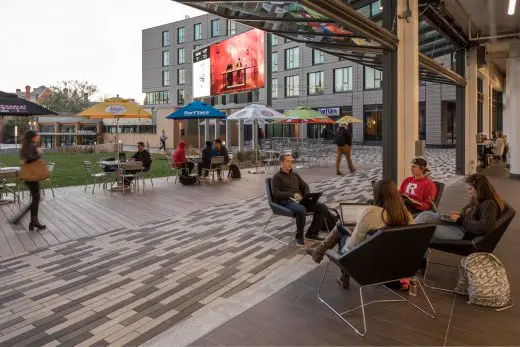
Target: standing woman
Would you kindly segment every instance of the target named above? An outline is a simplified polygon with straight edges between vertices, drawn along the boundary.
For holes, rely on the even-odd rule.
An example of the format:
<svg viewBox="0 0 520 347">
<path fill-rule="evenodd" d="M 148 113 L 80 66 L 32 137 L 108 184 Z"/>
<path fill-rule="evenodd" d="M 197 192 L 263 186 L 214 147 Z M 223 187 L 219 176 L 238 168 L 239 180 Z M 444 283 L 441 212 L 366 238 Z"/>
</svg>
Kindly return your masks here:
<svg viewBox="0 0 520 347">
<path fill-rule="evenodd" d="M 17 224 L 24 215 L 30 210 L 31 216 L 31 220 L 29 226 L 29 230 L 40 229 L 44 229 L 47 227 L 38 221 L 38 214 L 40 199 L 40 179 L 38 176 L 42 177 L 48 176 L 47 164 L 42 161 L 39 166 L 36 162 L 42 158 L 41 152 L 42 152 L 39 146 L 40 140 L 40 136 L 35 130 L 29 130 L 25 133 L 20 154 L 22 165 L 22 177 L 29 189 L 31 196 L 31 203 L 21 211 L 21 212 L 16 218 L 12 220 L 12 224 Z M 25 169 L 31 167 L 29 171 Z M 24 173 L 25 170 L 27 174 Z"/>
</svg>

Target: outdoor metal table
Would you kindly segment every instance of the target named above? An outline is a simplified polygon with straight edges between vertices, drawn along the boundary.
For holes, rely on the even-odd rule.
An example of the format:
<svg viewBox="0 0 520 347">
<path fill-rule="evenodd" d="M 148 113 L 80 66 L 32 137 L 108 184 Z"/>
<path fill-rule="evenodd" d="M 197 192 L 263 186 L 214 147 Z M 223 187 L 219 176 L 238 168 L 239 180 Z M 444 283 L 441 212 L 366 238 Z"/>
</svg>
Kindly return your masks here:
<svg viewBox="0 0 520 347">
<path fill-rule="evenodd" d="M 15 198 L 4 197 L 3 194 L 4 190 L 11 193 L 15 194 L 17 196 L 18 194 L 7 185 L 7 179 L 14 177 L 17 181 L 19 178 L 20 167 L 4 167 L 0 169 L 0 205 L 11 203 L 15 201 Z"/>
<path fill-rule="evenodd" d="M 122 187 L 124 183 L 123 180 L 123 176 L 120 174 L 121 170 L 124 170 L 124 166 L 130 163 L 135 163 L 135 161 L 122 161 L 117 160 L 113 161 L 99 161 L 98 164 L 104 166 L 117 166 L 117 171 L 114 172 L 114 179 L 111 185 L 109 190 L 112 191 L 123 191 Z M 117 184 L 117 187 L 114 187 L 114 184 Z"/>
</svg>

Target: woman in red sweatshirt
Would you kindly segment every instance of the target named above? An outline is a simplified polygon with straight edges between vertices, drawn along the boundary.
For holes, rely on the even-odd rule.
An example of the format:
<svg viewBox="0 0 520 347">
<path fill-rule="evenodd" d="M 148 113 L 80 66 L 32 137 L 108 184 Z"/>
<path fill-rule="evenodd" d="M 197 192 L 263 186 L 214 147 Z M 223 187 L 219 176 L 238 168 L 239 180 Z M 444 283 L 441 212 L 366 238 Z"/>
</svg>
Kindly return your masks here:
<svg viewBox="0 0 520 347">
<path fill-rule="evenodd" d="M 172 156 L 172 166 L 175 168 L 182 169 L 186 169 L 187 167 L 188 173 L 187 171 L 188 176 L 189 174 L 193 169 L 194 165 L 194 163 L 190 162 L 187 161 L 185 153 L 185 149 L 186 143 L 183 141 L 181 141 L 178 146 L 178 147 L 174 152 Z"/>
<path fill-rule="evenodd" d="M 429 171 L 426 160 L 422 158 L 415 158 L 411 163 L 411 170 L 412 176 L 409 177 L 403 180 L 399 189 L 399 193 L 405 198 L 405 203 L 410 213 L 415 214 L 432 209 L 432 203 L 435 199 L 437 194 L 437 188 L 434 182 L 426 175 Z"/>
</svg>

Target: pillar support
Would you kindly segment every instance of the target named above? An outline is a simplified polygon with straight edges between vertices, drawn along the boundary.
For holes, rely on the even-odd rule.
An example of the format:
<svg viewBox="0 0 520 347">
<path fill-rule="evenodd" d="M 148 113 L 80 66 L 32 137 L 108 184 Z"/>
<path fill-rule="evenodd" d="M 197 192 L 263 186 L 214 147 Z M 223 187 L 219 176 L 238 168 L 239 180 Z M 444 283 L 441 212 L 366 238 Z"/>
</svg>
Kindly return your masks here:
<svg viewBox="0 0 520 347">
<path fill-rule="evenodd" d="M 419 121 L 418 117 L 419 111 L 418 107 L 419 93 L 419 72 L 418 49 L 419 44 L 418 27 L 418 0 L 384 0 L 383 27 L 389 31 L 397 24 L 397 35 L 399 39 L 398 51 L 385 51 L 383 57 L 383 178 L 392 180 L 399 184 L 409 173 L 409 164 L 415 156 L 415 144 L 418 139 Z"/>
<path fill-rule="evenodd" d="M 506 87 L 507 91 L 506 108 L 506 122 L 507 126 L 505 129 L 509 146 L 510 160 L 510 174 L 511 178 L 520 179 L 520 151 L 518 150 L 520 147 L 520 43 L 518 42 L 510 44 L 509 57 L 507 61 Z"/>
<path fill-rule="evenodd" d="M 490 108 L 491 103 L 490 100 L 490 92 L 489 71 L 489 67 L 487 67 L 486 72 L 482 77 L 483 83 L 483 106 L 482 133 L 489 135 L 490 131 L 490 124 L 491 118 L 490 113 L 491 115 Z"/>
<path fill-rule="evenodd" d="M 465 150 L 466 140 L 466 86 L 456 86 L 456 174 L 461 175 L 466 175 L 466 154 Z M 460 50 L 456 52 L 456 71 L 461 77 L 466 77 L 466 50 Z"/>
<path fill-rule="evenodd" d="M 476 172 L 477 164 L 477 150 L 476 137 L 478 126 L 478 106 L 477 83 L 478 75 L 477 52 L 477 48 L 473 48 L 468 51 L 466 73 L 467 78 L 466 91 L 466 110 L 465 117 L 466 131 L 464 147 L 465 147 L 465 174 L 472 174 Z"/>
</svg>

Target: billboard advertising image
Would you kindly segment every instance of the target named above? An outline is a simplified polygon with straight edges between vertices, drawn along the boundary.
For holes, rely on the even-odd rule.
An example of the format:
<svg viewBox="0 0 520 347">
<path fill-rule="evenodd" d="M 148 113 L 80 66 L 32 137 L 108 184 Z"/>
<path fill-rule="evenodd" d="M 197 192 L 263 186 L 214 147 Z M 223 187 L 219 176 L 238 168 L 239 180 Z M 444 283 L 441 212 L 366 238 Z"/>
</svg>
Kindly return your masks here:
<svg viewBox="0 0 520 347">
<path fill-rule="evenodd" d="M 216 95 L 241 92 L 254 89 L 263 88 L 265 75 L 264 66 L 265 59 L 264 52 L 264 32 L 258 29 L 254 29 L 211 45 L 209 54 L 211 63 L 211 96 Z"/>
<path fill-rule="evenodd" d="M 193 52 L 193 98 L 198 98 L 210 96 L 211 92 L 211 84 L 210 49 L 211 48 L 207 47 Z"/>
</svg>

